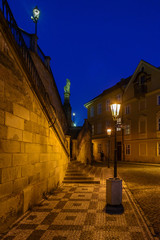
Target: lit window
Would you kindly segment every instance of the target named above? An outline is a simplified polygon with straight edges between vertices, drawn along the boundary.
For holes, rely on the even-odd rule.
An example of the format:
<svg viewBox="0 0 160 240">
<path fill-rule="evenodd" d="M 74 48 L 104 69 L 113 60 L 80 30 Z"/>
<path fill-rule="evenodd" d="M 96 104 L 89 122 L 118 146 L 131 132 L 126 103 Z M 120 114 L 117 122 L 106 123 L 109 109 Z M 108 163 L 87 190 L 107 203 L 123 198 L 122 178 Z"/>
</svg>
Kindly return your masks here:
<svg viewBox="0 0 160 240">
<path fill-rule="evenodd" d="M 102 144 L 98 144 L 98 153 L 101 153 L 102 151 Z"/>
<path fill-rule="evenodd" d="M 97 114 L 101 114 L 102 112 L 102 104 L 100 102 L 97 106 Z"/>
<path fill-rule="evenodd" d="M 157 155 L 160 156 L 160 143 L 157 143 Z"/>
<path fill-rule="evenodd" d="M 121 122 L 121 118 L 118 118 L 117 120 L 117 124 L 119 124 L 120 126 Z"/>
<path fill-rule="evenodd" d="M 115 130 L 120 131 L 121 131 L 121 118 L 118 118 L 117 121 L 117 129 Z"/>
<path fill-rule="evenodd" d="M 157 98 L 157 105 L 160 105 L 160 95 L 158 95 Z"/>
<path fill-rule="evenodd" d="M 90 117 L 94 117 L 94 108 L 93 105 L 90 109 Z"/>
<path fill-rule="evenodd" d="M 129 114 L 130 112 L 130 106 L 128 105 L 126 106 L 125 107 L 125 114 Z"/>
<path fill-rule="evenodd" d="M 130 155 L 130 149 L 131 151 L 130 147 L 130 144 L 126 144 L 126 155 Z"/>
<path fill-rule="evenodd" d="M 110 111 L 110 100 L 108 100 L 110 99 L 106 100 L 106 111 Z"/>
<path fill-rule="evenodd" d="M 125 135 L 129 135 L 130 133 L 130 125 L 126 125 L 125 128 Z"/>
</svg>

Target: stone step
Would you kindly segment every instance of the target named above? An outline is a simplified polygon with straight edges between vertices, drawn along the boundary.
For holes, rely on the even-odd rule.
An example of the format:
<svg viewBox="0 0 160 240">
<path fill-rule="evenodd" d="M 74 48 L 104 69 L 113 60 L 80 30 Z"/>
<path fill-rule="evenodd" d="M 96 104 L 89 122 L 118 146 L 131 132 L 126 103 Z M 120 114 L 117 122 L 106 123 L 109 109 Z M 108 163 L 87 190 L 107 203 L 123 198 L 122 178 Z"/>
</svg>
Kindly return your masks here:
<svg viewBox="0 0 160 240">
<path fill-rule="evenodd" d="M 82 173 L 76 173 L 72 172 L 74 173 L 66 173 L 65 176 L 86 176 L 87 178 L 87 175 L 85 175 Z"/>
<path fill-rule="evenodd" d="M 80 162 L 74 161 L 76 162 L 69 163 L 69 165 L 66 172 L 63 182 L 64 183 L 74 183 L 91 184 L 100 184 L 100 180 L 95 179 L 93 176 L 90 176 L 90 173 L 92 169 L 92 167 L 88 165 L 86 165 Z"/>
<path fill-rule="evenodd" d="M 93 177 L 79 176 L 66 176 L 65 175 L 64 180 L 94 180 L 94 178 Z"/>
<path fill-rule="evenodd" d="M 72 169 L 72 170 L 67 169 L 67 172 L 83 172 L 81 171 L 76 169 Z"/>
<path fill-rule="evenodd" d="M 83 175 L 88 176 L 88 174 L 81 172 L 66 172 L 66 175 Z"/>
<path fill-rule="evenodd" d="M 63 183 L 79 183 L 92 184 L 100 184 L 100 181 L 98 180 L 64 180 Z"/>
</svg>

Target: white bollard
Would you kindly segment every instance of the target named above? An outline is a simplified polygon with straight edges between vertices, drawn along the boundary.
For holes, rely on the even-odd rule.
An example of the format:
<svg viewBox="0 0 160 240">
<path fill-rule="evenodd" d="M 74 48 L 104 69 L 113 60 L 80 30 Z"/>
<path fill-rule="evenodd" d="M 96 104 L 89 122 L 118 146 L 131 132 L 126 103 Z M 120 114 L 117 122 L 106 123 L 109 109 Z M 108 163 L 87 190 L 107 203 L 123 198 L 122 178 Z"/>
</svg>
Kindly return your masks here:
<svg viewBox="0 0 160 240">
<path fill-rule="evenodd" d="M 108 205 L 113 205 L 113 206 L 117 205 L 121 205 L 122 203 L 122 180 L 118 178 L 110 178 L 106 180 L 106 201 Z"/>
</svg>

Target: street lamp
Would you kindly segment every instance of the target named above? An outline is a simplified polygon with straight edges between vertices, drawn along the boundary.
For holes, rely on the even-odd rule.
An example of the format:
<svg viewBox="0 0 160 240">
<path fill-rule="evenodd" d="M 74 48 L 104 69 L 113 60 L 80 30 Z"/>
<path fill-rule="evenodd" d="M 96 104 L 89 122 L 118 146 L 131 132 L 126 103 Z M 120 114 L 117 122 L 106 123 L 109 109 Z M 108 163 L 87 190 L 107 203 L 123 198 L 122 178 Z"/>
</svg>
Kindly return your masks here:
<svg viewBox="0 0 160 240">
<path fill-rule="evenodd" d="M 35 35 L 37 35 L 37 22 L 39 18 L 40 14 L 40 11 L 37 6 L 33 9 L 33 16 L 31 16 L 31 18 L 35 24 Z"/>
<path fill-rule="evenodd" d="M 72 115 L 73 117 L 73 126 L 76 127 L 76 125 L 75 121 L 76 115 L 74 111 Z"/>
<path fill-rule="evenodd" d="M 122 105 L 118 104 L 114 103 L 116 104 L 113 104 L 111 105 L 111 109 L 112 117 L 115 123 L 115 142 L 114 157 L 114 178 L 117 178 L 117 148 L 116 135 L 117 121 L 118 115 L 119 117 L 120 107 Z"/>
<path fill-rule="evenodd" d="M 111 110 L 113 119 L 115 123 L 115 140 L 114 159 L 114 178 L 110 178 L 106 180 L 106 198 L 107 202 L 106 211 L 108 213 L 114 214 L 113 213 L 117 214 L 118 213 L 122 213 L 124 210 L 122 204 L 122 180 L 118 178 L 117 177 L 117 150 L 116 135 L 117 119 L 119 115 L 121 105 L 116 103 L 111 105 Z"/>
<path fill-rule="evenodd" d="M 112 130 L 113 129 L 109 128 L 107 130 L 107 134 L 109 138 L 108 143 L 108 169 L 110 166 L 110 138 Z"/>
</svg>

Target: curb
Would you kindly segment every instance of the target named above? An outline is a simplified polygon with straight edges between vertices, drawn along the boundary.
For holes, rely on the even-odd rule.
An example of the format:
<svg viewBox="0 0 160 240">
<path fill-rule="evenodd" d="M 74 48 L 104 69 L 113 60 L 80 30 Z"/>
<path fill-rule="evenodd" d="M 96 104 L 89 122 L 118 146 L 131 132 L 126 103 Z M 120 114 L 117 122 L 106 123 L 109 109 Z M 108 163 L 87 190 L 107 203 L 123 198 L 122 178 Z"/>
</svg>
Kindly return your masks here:
<svg viewBox="0 0 160 240">
<path fill-rule="evenodd" d="M 145 216 L 144 212 L 135 198 L 129 189 L 127 185 L 123 179 L 121 178 L 123 181 L 123 188 L 125 191 L 129 199 L 134 206 L 135 210 L 136 208 L 136 213 L 138 214 L 141 219 L 143 223 L 144 228 L 145 226 L 145 231 L 146 231 L 150 238 L 151 239 L 155 240 L 159 240 L 159 239 L 156 235 L 154 230 L 150 222 L 146 216 Z"/>
</svg>

